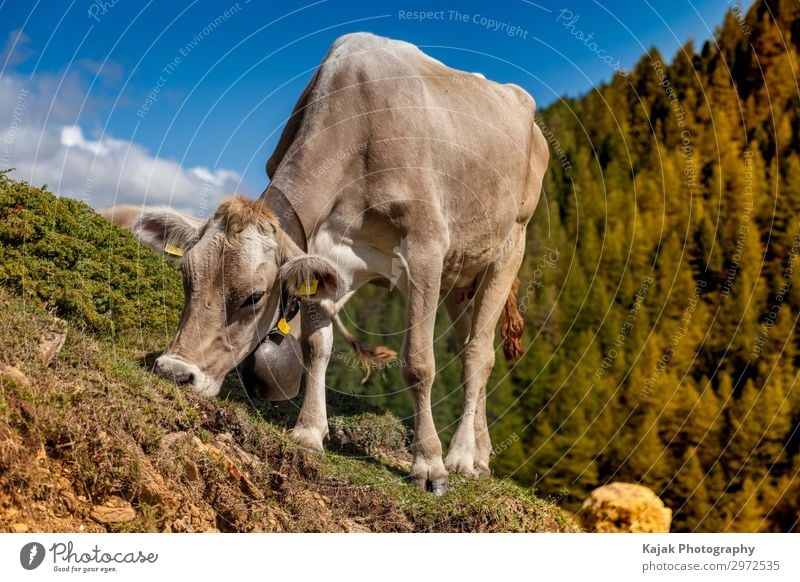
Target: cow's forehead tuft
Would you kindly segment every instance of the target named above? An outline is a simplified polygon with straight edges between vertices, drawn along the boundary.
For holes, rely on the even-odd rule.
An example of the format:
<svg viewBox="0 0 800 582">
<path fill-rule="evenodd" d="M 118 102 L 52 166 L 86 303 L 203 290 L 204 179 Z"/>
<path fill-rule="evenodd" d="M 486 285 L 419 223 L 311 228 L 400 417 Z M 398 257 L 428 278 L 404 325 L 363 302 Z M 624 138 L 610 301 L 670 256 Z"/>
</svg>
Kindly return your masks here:
<svg viewBox="0 0 800 582">
<path fill-rule="evenodd" d="M 240 196 L 236 196 L 223 201 L 215 213 L 214 218 L 219 219 L 227 235 L 232 236 L 238 235 L 249 226 L 254 226 L 262 232 L 274 232 L 278 223 L 275 215 L 260 200 L 251 200 Z"/>
</svg>

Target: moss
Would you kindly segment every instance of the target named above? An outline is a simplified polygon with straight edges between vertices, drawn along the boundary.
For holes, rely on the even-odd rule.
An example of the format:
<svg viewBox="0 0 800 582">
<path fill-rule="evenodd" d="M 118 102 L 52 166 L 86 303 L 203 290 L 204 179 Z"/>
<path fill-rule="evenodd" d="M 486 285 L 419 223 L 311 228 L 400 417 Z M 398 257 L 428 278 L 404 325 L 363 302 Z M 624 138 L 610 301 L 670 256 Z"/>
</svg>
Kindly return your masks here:
<svg viewBox="0 0 800 582">
<path fill-rule="evenodd" d="M 410 438 L 408 431 L 399 419 L 391 413 L 378 414 L 368 412 L 349 416 L 334 416 L 329 419 L 329 426 L 331 443 L 335 448 L 369 456 L 374 456 L 380 453 L 392 454 L 405 450 Z"/>
</svg>

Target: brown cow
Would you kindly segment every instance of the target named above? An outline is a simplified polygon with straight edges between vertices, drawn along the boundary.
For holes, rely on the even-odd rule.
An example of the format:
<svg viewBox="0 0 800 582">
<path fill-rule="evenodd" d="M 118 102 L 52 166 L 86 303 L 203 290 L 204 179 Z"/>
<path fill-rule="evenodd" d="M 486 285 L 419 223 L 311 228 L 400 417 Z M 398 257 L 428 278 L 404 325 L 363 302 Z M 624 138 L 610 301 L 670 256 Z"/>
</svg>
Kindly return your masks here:
<svg viewBox="0 0 800 582">
<path fill-rule="evenodd" d="M 402 373 L 414 400 L 415 426 L 411 480 L 439 495 L 447 490 L 448 469 L 472 475 L 488 474 L 491 449 L 485 410 L 487 380 L 495 360 L 494 335 L 502 313 L 505 352 L 517 357 L 522 326 L 514 301 L 515 280 L 524 252 L 526 227 L 538 203 L 549 150 L 534 120 L 535 101 L 516 85 L 502 85 L 447 67 L 410 44 L 359 32 L 337 39 L 301 96 L 267 167 L 271 182 L 258 201 L 230 198 L 201 226 L 174 211 L 145 211 L 132 228 L 141 241 L 161 250 L 168 244 L 184 249 L 183 268 L 187 299 L 174 343 L 157 362 L 156 371 L 209 396 L 217 394 L 222 378 L 275 329 L 287 302 L 299 297 L 306 384 L 304 401 L 292 437 L 305 446 L 319 452 L 328 433 L 325 399 L 325 372 L 332 348 L 332 324 L 338 311 L 363 284 L 379 281 L 398 287 L 406 299 L 407 325 L 402 351 Z M 431 412 L 431 388 L 435 375 L 433 340 L 435 313 L 441 299 L 450 314 L 459 340 L 464 398 L 462 415 L 445 461 Z"/>
</svg>

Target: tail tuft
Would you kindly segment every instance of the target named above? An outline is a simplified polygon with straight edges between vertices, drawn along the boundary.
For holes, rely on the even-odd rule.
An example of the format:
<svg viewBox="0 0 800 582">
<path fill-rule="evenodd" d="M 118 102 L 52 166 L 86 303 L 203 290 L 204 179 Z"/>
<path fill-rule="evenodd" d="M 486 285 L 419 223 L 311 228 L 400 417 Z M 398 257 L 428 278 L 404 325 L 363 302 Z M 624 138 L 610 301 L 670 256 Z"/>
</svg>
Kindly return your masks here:
<svg viewBox="0 0 800 582">
<path fill-rule="evenodd" d="M 361 381 L 362 384 L 366 382 L 371 373 L 372 365 L 390 362 L 397 359 L 397 353 L 393 350 L 385 346 L 373 346 L 360 341 L 351 334 L 345 327 L 338 314 L 334 316 L 334 321 L 342 335 L 354 351 L 365 374 Z"/>
<path fill-rule="evenodd" d="M 517 277 L 513 284 L 503 310 L 501 332 L 503 339 L 503 349 L 506 360 L 512 362 L 520 358 L 524 353 L 521 339 L 524 328 L 524 323 L 517 307 L 517 295 L 519 290 L 520 282 Z"/>
</svg>

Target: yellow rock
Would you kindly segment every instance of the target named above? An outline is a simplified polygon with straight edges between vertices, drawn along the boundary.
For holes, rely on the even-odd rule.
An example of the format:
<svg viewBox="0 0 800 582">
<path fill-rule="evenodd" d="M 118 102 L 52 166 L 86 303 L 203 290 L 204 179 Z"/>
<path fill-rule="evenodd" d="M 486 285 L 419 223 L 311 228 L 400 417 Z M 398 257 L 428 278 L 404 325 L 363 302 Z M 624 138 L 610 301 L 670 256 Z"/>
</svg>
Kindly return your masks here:
<svg viewBox="0 0 800 582">
<path fill-rule="evenodd" d="M 606 533 L 624 532 L 629 533 L 668 533 L 670 528 L 672 513 L 656 495 L 653 491 L 641 485 L 626 483 L 613 483 L 594 489 L 576 516 L 583 529 L 591 532 Z"/>
</svg>

